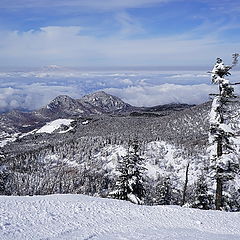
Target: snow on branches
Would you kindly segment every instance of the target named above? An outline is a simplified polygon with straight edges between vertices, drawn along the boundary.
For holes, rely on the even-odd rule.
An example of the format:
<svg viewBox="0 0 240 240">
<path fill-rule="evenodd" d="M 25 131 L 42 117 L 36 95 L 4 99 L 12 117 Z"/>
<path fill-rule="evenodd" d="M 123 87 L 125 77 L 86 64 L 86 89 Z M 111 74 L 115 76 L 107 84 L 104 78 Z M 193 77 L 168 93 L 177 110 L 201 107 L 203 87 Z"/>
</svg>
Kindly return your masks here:
<svg viewBox="0 0 240 240">
<path fill-rule="evenodd" d="M 135 141 L 129 145 L 128 151 L 127 155 L 122 158 L 119 162 L 117 167 L 117 171 L 120 173 L 117 180 L 115 190 L 109 194 L 111 196 L 118 199 L 131 201 L 132 202 L 136 204 L 143 204 L 143 199 L 145 192 L 143 184 L 143 178 L 142 176 L 145 169 L 142 165 L 143 163 L 142 164 L 143 159 L 139 156 L 138 151 L 138 147 L 139 149 L 138 143 Z"/>
<path fill-rule="evenodd" d="M 211 72 L 211 79 L 213 84 L 218 84 L 219 88 L 219 94 L 211 94 L 215 96 L 213 100 L 210 115 L 210 125 L 209 142 L 211 146 L 210 149 L 210 159 L 211 157 L 210 173 L 216 180 L 216 200 L 215 204 L 217 210 L 222 209 L 224 204 L 223 199 L 224 184 L 228 181 L 234 179 L 235 175 L 239 168 L 237 155 L 235 151 L 236 147 L 234 146 L 234 142 L 235 132 L 232 128 L 231 123 L 231 105 L 236 97 L 234 94 L 234 90 L 226 76 L 231 75 L 229 71 L 237 62 L 238 54 L 233 54 L 233 62 L 232 66 L 226 66 L 222 60 L 223 59 L 218 58 Z"/>
</svg>

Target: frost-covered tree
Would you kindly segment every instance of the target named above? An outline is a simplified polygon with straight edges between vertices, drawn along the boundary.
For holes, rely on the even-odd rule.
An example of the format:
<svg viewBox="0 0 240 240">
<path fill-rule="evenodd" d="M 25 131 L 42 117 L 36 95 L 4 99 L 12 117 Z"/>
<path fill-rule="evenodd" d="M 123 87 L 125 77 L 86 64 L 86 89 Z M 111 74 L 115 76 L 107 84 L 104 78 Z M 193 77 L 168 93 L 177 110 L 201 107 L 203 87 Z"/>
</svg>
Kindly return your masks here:
<svg viewBox="0 0 240 240">
<path fill-rule="evenodd" d="M 7 183 L 9 173 L 8 173 L 7 169 L 3 166 L 1 166 L 0 169 L 0 195 L 5 195 L 7 194 L 6 185 L 6 181 Z"/>
<path fill-rule="evenodd" d="M 156 187 L 156 192 L 155 203 L 161 205 L 170 205 L 171 203 L 171 185 L 170 178 L 168 177 L 162 177 L 164 178 L 160 178 Z"/>
<path fill-rule="evenodd" d="M 129 145 L 127 155 L 120 159 L 117 167 L 117 171 L 120 173 L 117 180 L 115 190 L 109 194 L 115 198 L 123 200 L 127 200 L 132 202 L 136 204 L 143 204 L 143 200 L 145 193 L 143 182 L 143 173 L 145 169 L 143 166 L 143 160 L 139 155 L 138 150 L 139 152 L 139 146 L 137 141 L 135 141 Z"/>
<path fill-rule="evenodd" d="M 197 181 L 194 189 L 193 196 L 194 196 L 193 203 L 191 204 L 193 208 L 197 208 L 207 210 L 211 208 L 212 198 L 208 191 L 208 187 L 206 179 L 206 177 L 202 174 Z"/>
<path fill-rule="evenodd" d="M 233 64 L 232 66 L 226 66 L 222 60 L 223 59 L 218 58 L 216 63 L 211 73 L 212 83 L 219 86 L 219 94 L 211 94 L 215 96 L 214 97 L 210 114 L 210 128 L 209 141 L 211 145 L 211 174 L 216 181 L 216 185 L 215 208 L 218 210 L 222 209 L 223 205 L 223 189 L 228 180 L 233 179 L 238 167 L 238 162 L 237 157 L 234 150 L 234 140 L 233 142 L 234 132 L 231 126 L 231 114 L 229 111 L 229 105 L 233 102 L 236 97 L 234 94 L 234 90 L 228 79 L 225 78 L 230 75 L 230 70 L 237 62 L 238 54 L 235 54 Z"/>
</svg>

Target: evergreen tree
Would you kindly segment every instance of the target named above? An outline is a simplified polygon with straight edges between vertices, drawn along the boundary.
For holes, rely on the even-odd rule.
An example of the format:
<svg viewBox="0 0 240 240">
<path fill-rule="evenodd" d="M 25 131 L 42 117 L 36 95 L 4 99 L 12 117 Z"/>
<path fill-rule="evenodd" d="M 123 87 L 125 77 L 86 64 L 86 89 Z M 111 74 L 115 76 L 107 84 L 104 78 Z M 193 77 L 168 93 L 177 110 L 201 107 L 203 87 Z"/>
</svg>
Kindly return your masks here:
<svg viewBox="0 0 240 240">
<path fill-rule="evenodd" d="M 194 197 L 193 201 L 194 201 L 192 205 L 193 208 L 197 208 L 207 210 L 211 208 L 211 199 L 212 199 L 208 192 L 208 188 L 207 184 L 206 179 L 203 174 L 202 174 L 198 180 L 195 187 L 194 192 Z"/>
<path fill-rule="evenodd" d="M 5 169 L 0 169 L 0 195 L 4 195 L 7 194 L 6 188 L 6 184 L 8 177 L 8 175 Z"/>
<path fill-rule="evenodd" d="M 155 203 L 159 205 L 170 205 L 171 203 L 171 188 L 170 179 L 169 177 L 165 177 L 161 179 L 160 179 L 156 187 L 156 192 Z"/>
<path fill-rule="evenodd" d="M 230 75 L 230 70 L 237 62 L 238 54 L 235 54 L 233 64 L 232 66 L 227 66 L 223 63 L 222 59 L 218 58 L 216 63 L 212 71 L 212 84 L 218 84 L 219 88 L 219 94 L 211 94 L 215 96 L 213 100 L 212 107 L 210 115 L 210 128 L 209 141 L 212 146 L 211 149 L 211 172 L 214 177 L 216 181 L 216 189 L 215 206 L 217 210 L 223 209 L 223 190 L 224 184 L 230 179 L 234 178 L 234 174 L 236 173 L 237 163 L 237 158 L 234 152 L 234 148 L 233 144 L 232 137 L 234 137 L 234 132 L 231 127 L 230 120 L 229 103 L 233 102 L 235 97 L 233 88 L 229 81 L 225 77 Z"/>
<path fill-rule="evenodd" d="M 115 191 L 114 191 L 109 194 L 115 198 L 123 200 L 127 200 L 137 204 L 143 204 L 143 200 L 145 193 L 144 187 L 143 184 L 143 172 L 145 169 L 142 165 L 143 159 L 139 156 L 138 149 L 139 151 L 139 146 L 137 141 L 135 141 L 129 146 L 127 155 L 120 159 L 117 167 L 117 171 L 119 171 L 119 175 L 116 183 L 116 187 Z"/>
</svg>

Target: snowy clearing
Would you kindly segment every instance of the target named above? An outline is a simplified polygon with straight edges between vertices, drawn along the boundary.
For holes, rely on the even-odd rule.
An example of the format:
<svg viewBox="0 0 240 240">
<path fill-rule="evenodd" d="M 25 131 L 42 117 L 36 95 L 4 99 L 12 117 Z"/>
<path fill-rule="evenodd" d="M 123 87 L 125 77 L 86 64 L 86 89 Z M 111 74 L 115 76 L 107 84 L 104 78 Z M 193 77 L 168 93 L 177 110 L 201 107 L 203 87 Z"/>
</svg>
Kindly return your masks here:
<svg viewBox="0 0 240 240">
<path fill-rule="evenodd" d="M 83 120 L 82 125 L 86 125 L 90 122 L 87 120 L 85 121 L 84 122 Z"/>
<path fill-rule="evenodd" d="M 143 206 L 135 205 L 129 202 L 107 199 L 96 198 L 82 195 L 51 195 L 47 196 L 28 196 L 24 197 L 0 196 L 0 240 L 37 239 L 72 239 L 85 240 L 89 239 L 96 240 L 117 240 L 121 239 L 142 240 L 159 240 L 163 239 L 180 240 L 240 240 L 240 213 L 230 213 L 215 211 L 205 211 L 194 209 L 183 208 L 175 206 Z"/>
<path fill-rule="evenodd" d="M 37 131 L 35 132 L 38 133 L 51 133 L 55 131 L 55 130 L 60 128 L 62 125 L 67 126 L 69 126 L 73 120 L 71 119 L 58 119 L 48 123 Z M 67 131 L 64 131 L 61 133 L 65 133 Z"/>
<path fill-rule="evenodd" d="M 16 133 L 11 136 L 11 135 L 5 137 L 5 139 L 1 140 L 0 141 L 0 148 L 3 147 L 10 142 L 12 142 L 16 141 L 16 140 L 19 135 L 19 133 Z"/>
</svg>

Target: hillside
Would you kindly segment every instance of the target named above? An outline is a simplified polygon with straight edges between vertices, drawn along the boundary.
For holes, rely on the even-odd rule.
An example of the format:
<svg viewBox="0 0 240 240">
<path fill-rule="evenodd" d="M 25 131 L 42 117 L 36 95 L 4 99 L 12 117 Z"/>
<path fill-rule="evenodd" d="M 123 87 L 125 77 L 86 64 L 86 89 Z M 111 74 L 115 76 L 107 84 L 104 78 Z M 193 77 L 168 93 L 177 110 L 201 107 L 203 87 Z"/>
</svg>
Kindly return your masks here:
<svg viewBox="0 0 240 240">
<path fill-rule="evenodd" d="M 176 206 L 141 206 L 132 204 L 128 202 L 115 200 L 97 198 L 81 195 L 52 195 L 50 196 L 14 197 L 0 197 L 0 239 L 5 240 L 38 240 L 43 239 L 54 240 L 73 239 L 84 240 L 88 239 L 101 240 L 117 240 L 121 239 L 130 240 L 161 240 L 165 239 L 178 240 L 200 240 L 204 239 L 211 240 L 236 240 L 240 239 L 240 213 L 229 213 L 217 211 L 204 211 L 193 209 L 183 208 Z"/>
</svg>

